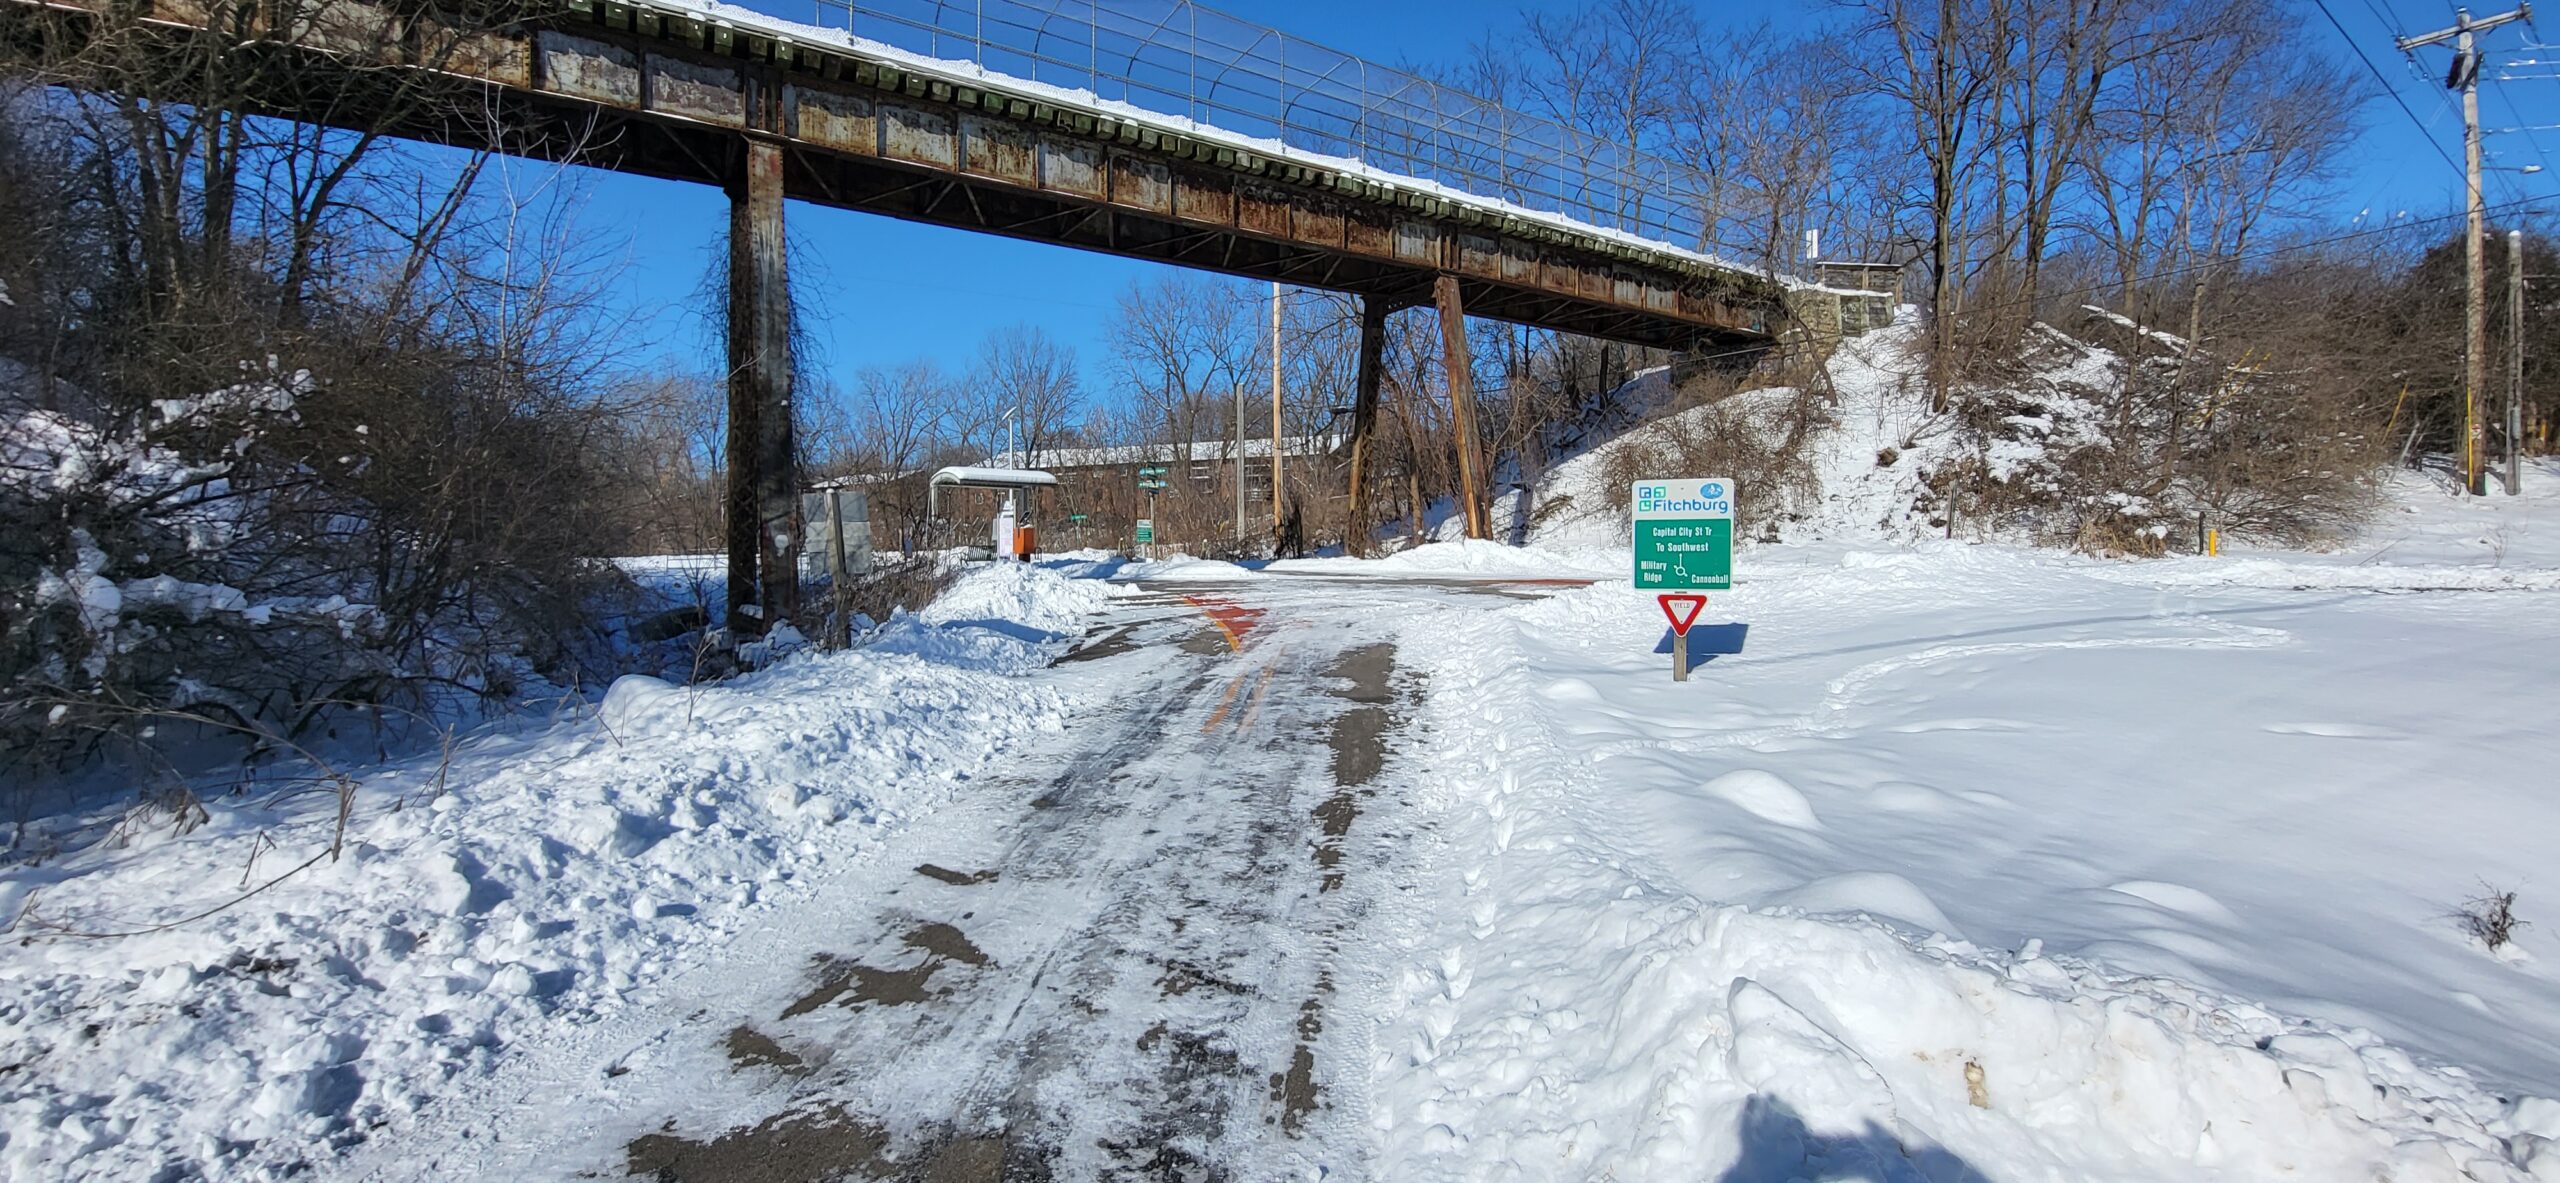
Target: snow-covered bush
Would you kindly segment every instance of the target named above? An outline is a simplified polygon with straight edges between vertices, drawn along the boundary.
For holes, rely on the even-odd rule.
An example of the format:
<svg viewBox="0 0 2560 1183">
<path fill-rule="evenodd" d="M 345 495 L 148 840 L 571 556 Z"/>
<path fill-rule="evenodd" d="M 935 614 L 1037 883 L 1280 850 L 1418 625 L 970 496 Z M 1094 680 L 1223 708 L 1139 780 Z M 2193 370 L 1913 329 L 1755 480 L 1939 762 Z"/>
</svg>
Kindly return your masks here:
<svg viewBox="0 0 2560 1183">
<path fill-rule="evenodd" d="M 1673 403 L 1696 409 L 1660 418 L 1615 440 L 1603 465 L 1603 484 L 1619 517 L 1626 515 L 1635 481 L 1673 473 L 1729 476 L 1752 496 L 1737 506 L 1733 530 L 1749 539 L 1799 511 L 1821 490 L 1804 443 L 1815 416 L 1815 399 L 1794 387 L 1771 387 L 1733 395 L 1729 380 L 1706 375 L 1678 391 Z"/>
<path fill-rule="evenodd" d="M 365 495 L 374 465 L 409 483 L 445 468 L 448 481 L 484 481 L 468 454 L 397 458 L 353 442 L 337 457 L 315 458 L 337 395 L 322 376 L 257 366 L 234 387 L 86 419 L 9 399 L 0 422 L 0 689 L 0 748 L 43 764 L 88 755 L 101 740 L 230 733 L 258 747 L 301 734 L 335 716 L 360 712 L 378 724 L 445 713 L 453 696 L 506 695 L 560 658 L 565 605 L 583 574 L 573 557 L 517 553 L 543 536 L 476 535 L 470 498 L 440 495 L 380 504 Z M 540 424 L 516 425 L 538 439 Z"/>
<path fill-rule="evenodd" d="M 352 722 L 381 732 L 443 722 L 484 699 L 605 674 L 585 620 L 607 535 L 616 433 L 594 366 L 599 346 L 558 226 L 529 239 L 518 229 L 540 211 L 482 218 L 469 178 L 398 177 L 355 137 L 293 135 L 230 113 L 40 92 L 8 97 L 0 132 L 0 341 L 0 753 L 20 820 L 50 771 L 108 756 L 144 776 L 324 738 Z M 358 195 L 387 180 L 451 186 L 449 210 L 421 209 L 411 226 L 355 210 Z M 137 157 L 122 131 L 139 121 L 197 149 L 174 159 Z M 274 178 L 344 169 L 335 196 L 268 187 Z M 255 68 L 209 56 L 205 71 Z M 155 185 L 183 197 L 155 203 Z"/>
<path fill-rule="evenodd" d="M 2314 544 L 2350 530 L 2369 508 L 2375 463 L 2371 442 L 2301 381 L 2265 366 L 2230 365 L 2171 336 L 2098 313 L 2079 337 L 2039 324 L 2009 353 L 1973 358 L 1921 466 L 1920 507 L 1941 527 L 1978 537 L 1996 536 L 2105 554 L 2152 555 L 2193 547 L 2200 523 L 2224 534 L 2290 545 Z"/>
<path fill-rule="evenodd" d="M 1674 393 L 1673 406 L 1693 409 L 1654 420 L 1617 438 L 1606 455 L 1602 477 L 1613 507 L 1622 517 L 1628 512 L 1633 482 L 1671 473 L 1727 476 L 1754 493 L 1738 507 L 1737 533 L 1753 538 L 1798 512 L 1820 491 L 1805 441 L 1815 425 L 1816 401 L 1796 387 L 1773 387 L 1733 395 L 1731 378 L 1706 374 L 1683 385 Z"/>
</svg>

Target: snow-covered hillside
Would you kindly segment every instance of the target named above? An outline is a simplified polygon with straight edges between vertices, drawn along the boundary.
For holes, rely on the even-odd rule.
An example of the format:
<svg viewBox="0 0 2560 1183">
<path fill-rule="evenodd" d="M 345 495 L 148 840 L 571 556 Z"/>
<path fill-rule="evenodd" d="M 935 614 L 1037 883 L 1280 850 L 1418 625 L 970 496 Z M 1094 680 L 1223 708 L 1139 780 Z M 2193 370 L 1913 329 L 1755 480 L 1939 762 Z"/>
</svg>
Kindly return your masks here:
<svg viewBox="0 0 2560 1183">
<path fill-rule="evenodd" d="M 1838 401 L 1807 439 L 1804 459 L 1819 495 L 1807 503 L 1788 507 L 1797 514 L 1756 522 L 1744 538 L 1755 541 L 1772 525 L 1781 538 L 1903 542 L 1942 532 L 1914 507 L 1921 499 L 1920 476 L 1945 432 L 1932 433 L 1926 398 L 1906 353 L 1916 339 L 1916 322 L 1907 317 L 1905 323 L 1844 342 L 1828 370 Z M 1612 491 L 1612 463 L 1625 451 L 1658 448 L 1673 434 L 1715 416 L 1762 412 L 1797 398 L 1799 391 L 1781 387 L 1756 390 L 1658 418 L 1614 419 L 1568 442 L 1563 457 L 1526 489 L 1513 488 L 1494 502 L 1495 534 L 1547 549 L 1578 550 L 1624 544 L 1623 491 Z M 1611 398 L 1648 409 L 1668 404 L 1668 370 L 1654 368 L 1631 379 Z"/>
<path fill-rule="evenodd" d="M 1775 451 L 1788 477 L 1774 488 L 1767 474 L 1745 482 L 1744 540 L 1905 544 L 1936 537 L 2102 549 L 2135 533 L 2145 551 L 2184 553 L 2197 547 L 2194 510 L 2108 486 L 2086 469 L 2106 448 L 2107 402 L 2122 380 L 2123 358 L 2105 348 L 2039 325 L 2012 376 L 1967 387 L 1958 398 L 1965 413 L 1931 413 L 1919 346 L 1921 319 L 1911 314 L 1895 325 L 1843 342 L 1826 367 L 1828 391 L 1766 387 L 1672 413 L 1667 369 L 1646 370 L 1613 393 L 1610 412 L 1562 443 L 1561 459 L 1522 488 L 1512 484 L 1492 505 L 1496 537 L 1568 551 L 1610 544 L 1626 529 L 1621 508 L 1628 458 L 1680 456 L 1682 446 L 1742 426 Z M 2350 480 L 2339 488 L 2295 495 L 2355 502 L 2360 485 Z M 1791 416 L 1801 408 L 1808 423 L 1801 441 L 1785 440 Z M 1456 522 L 1444 520 L 1436 537 L 1455 537 Z"/>
</svg>

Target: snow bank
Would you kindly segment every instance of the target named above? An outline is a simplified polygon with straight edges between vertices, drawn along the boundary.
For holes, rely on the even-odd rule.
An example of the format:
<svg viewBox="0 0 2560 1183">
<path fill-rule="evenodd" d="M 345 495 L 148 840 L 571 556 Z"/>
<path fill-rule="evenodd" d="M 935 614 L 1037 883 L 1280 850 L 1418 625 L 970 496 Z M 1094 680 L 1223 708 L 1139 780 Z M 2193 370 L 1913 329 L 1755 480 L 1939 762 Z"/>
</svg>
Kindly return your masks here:
<svg viewBox="0 0 2560 1183">
<path fill-rule="evenodd" d="M 127 820 L 127 841 L 102 843 L 55 863 L 0 868 L 0 911 L 19 919 L 0 958 L 0 1146 L 0 1172 L 15 1178 L 278 1178 L 295 1173 L 487 1069 L 502 1047 L 538 1027 L 594 1021 L 671 967 L 719 948 L 775 901 L 797 893 L 965 787 L 972 773 L 1031 735 L 1059 730 L 1079 705 L 1057 688 L 1014 676 L 1062 648 L 1105 591 L 1034 567 L 973 567 L 941 601 L 890 626 L 872 649 L 800 656 L 729 683 L 686 687 L 636 675 L 615 682 L 592 712 L 513 735 L 493 728 L 461 740 L 448 765 L 420 759 L 352 769 L 354 809 L 343 858 L 325 857 L 336 801 L 283 774 L 211 804 L 208 823 L 182 835 L 148 814 Z"/>
<path fill-rule="evenodd" d="M 1605 548 L 1576 548 L 1514 547 L 1491 541 L 1462 538 L 1410 547 L 1371 561 L 1344 557 L 1278 560 L 1265 567 L 1271 572 L 1348 575 L 1549 578 L 1603 578 L 1628 572 L 1631 561 L 1621 550 L 1614 554 Z"/>
<path fill-rule="evenodd" d="M 1180 582 L 1224 581 L 1248 580 L 1258 577 L 1259 571 L 1232 562 L 1197 558 L 1186 555 L 1175 555 L 1170 557 L 1133 562 L 1120 567 L 1114 578 L 1122 580 L 1162 580 Z"/>
<path fill-rule="evenodd" d="M 1109 589 L 1097 582 L 1067 579 L 1051 569 L 1019 562 L 994 562 L 968 566 L 953 587 L 913 616 L 919 627 L 994 626 L 1071 637 L 1081 631 L 1086 618 L 1103 608 L 1110 595 Z"/>
<path fill-rule="evenodd" d="M 1631 562 L 1622 546 L 1614 552 L 1605 547 L 1560 548 L 1511 546 L 1486 540 L 1454 538 L 1404 548 L 1374 559 L 1339 557 L 1268 560 L 1245 564 L 1180 556 L 1120 565 L 1111 577 L 1118 581 L 1155 580 L 1178 582 L 1224 582 L 1252 580 L 1269 575 L 1313 575 L 1363 577 L 1498 579 L 1593 579 L 1626 573 Z"/>
<path fill-rule="evenodd" d="M 2132 979 L 2029 950 L 2003 957 L 1945 941 L 1917 942 L 1872 922 L 1707 906 L 1626 886 L 1630 898 L 1568 905 L 1549 891 L 1485 926 L 1504 954 L 1474 959 L 1458 947 L 1406 975 L 1402 1000 L 1416 1015 L 1389 1059 L 1377 1120 L 1389 1136 L 1382 1177 L 1407 1179 L 1674 1178 L 1722 1165 L 1725 1179 L 2036 1180 L 2492 1180 L 2560 1169 L 2560 1124 L 2409 1059 L 2363 1033 L 2298 1023 L 2157 979 Z M 2528 1156 L 2512 1159 L 2504 1138 L 2521 1135 Z"/>
</svg>

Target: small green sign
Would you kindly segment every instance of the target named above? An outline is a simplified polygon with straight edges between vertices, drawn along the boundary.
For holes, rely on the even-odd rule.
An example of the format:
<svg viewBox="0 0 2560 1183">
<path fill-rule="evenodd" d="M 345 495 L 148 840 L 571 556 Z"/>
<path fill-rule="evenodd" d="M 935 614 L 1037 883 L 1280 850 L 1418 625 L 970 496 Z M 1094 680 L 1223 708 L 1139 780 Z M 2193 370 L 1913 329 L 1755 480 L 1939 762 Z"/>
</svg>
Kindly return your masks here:
<svg viewBox="0 0 2560 1183">
<path fill-rule="evenodd" d="M 1082 522 L 1088 520 L 1088 515 L 1081 513 L 1074 513 L 1067 515 L 1067 520 L 1074 522 Z"/>
<path fill-rule="evenodd" d="M 1640 591 L 1669 592 L 1727 590 L 1732 586 L 1733 513 L 1733 482 L 1721 478 L 1634 481 L 1632 497 L 1634 587 Z"/>
<path fill-rule="evenodd" d="M 1151 519 L 1137 519 L 1135 542 L 1140 545 L 1150 545 L 1154 540 L 1154 527 Z"/>
</svg>

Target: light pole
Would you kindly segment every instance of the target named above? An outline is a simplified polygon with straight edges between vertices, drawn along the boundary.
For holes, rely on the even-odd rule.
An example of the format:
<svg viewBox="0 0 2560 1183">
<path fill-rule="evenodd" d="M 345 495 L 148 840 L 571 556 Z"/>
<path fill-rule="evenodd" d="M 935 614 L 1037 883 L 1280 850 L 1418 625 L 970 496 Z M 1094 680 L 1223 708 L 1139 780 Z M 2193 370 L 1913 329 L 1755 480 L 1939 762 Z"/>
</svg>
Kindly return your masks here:
<svg viewBox="0 0 2560 1183">
<path fill-rule="evenodd" d="M 1007 441 L 1006 457 L 1008 466 L 1017 469 L 1025 468 L 1016 443 L 1015 421 L 1019 408 L 1018 404 L 1007 408 L 1003 420 Z M 1007 513 L 1019 514 L 1014 492 L 1009 488 L 1004 503 Z"/>
</svg>

